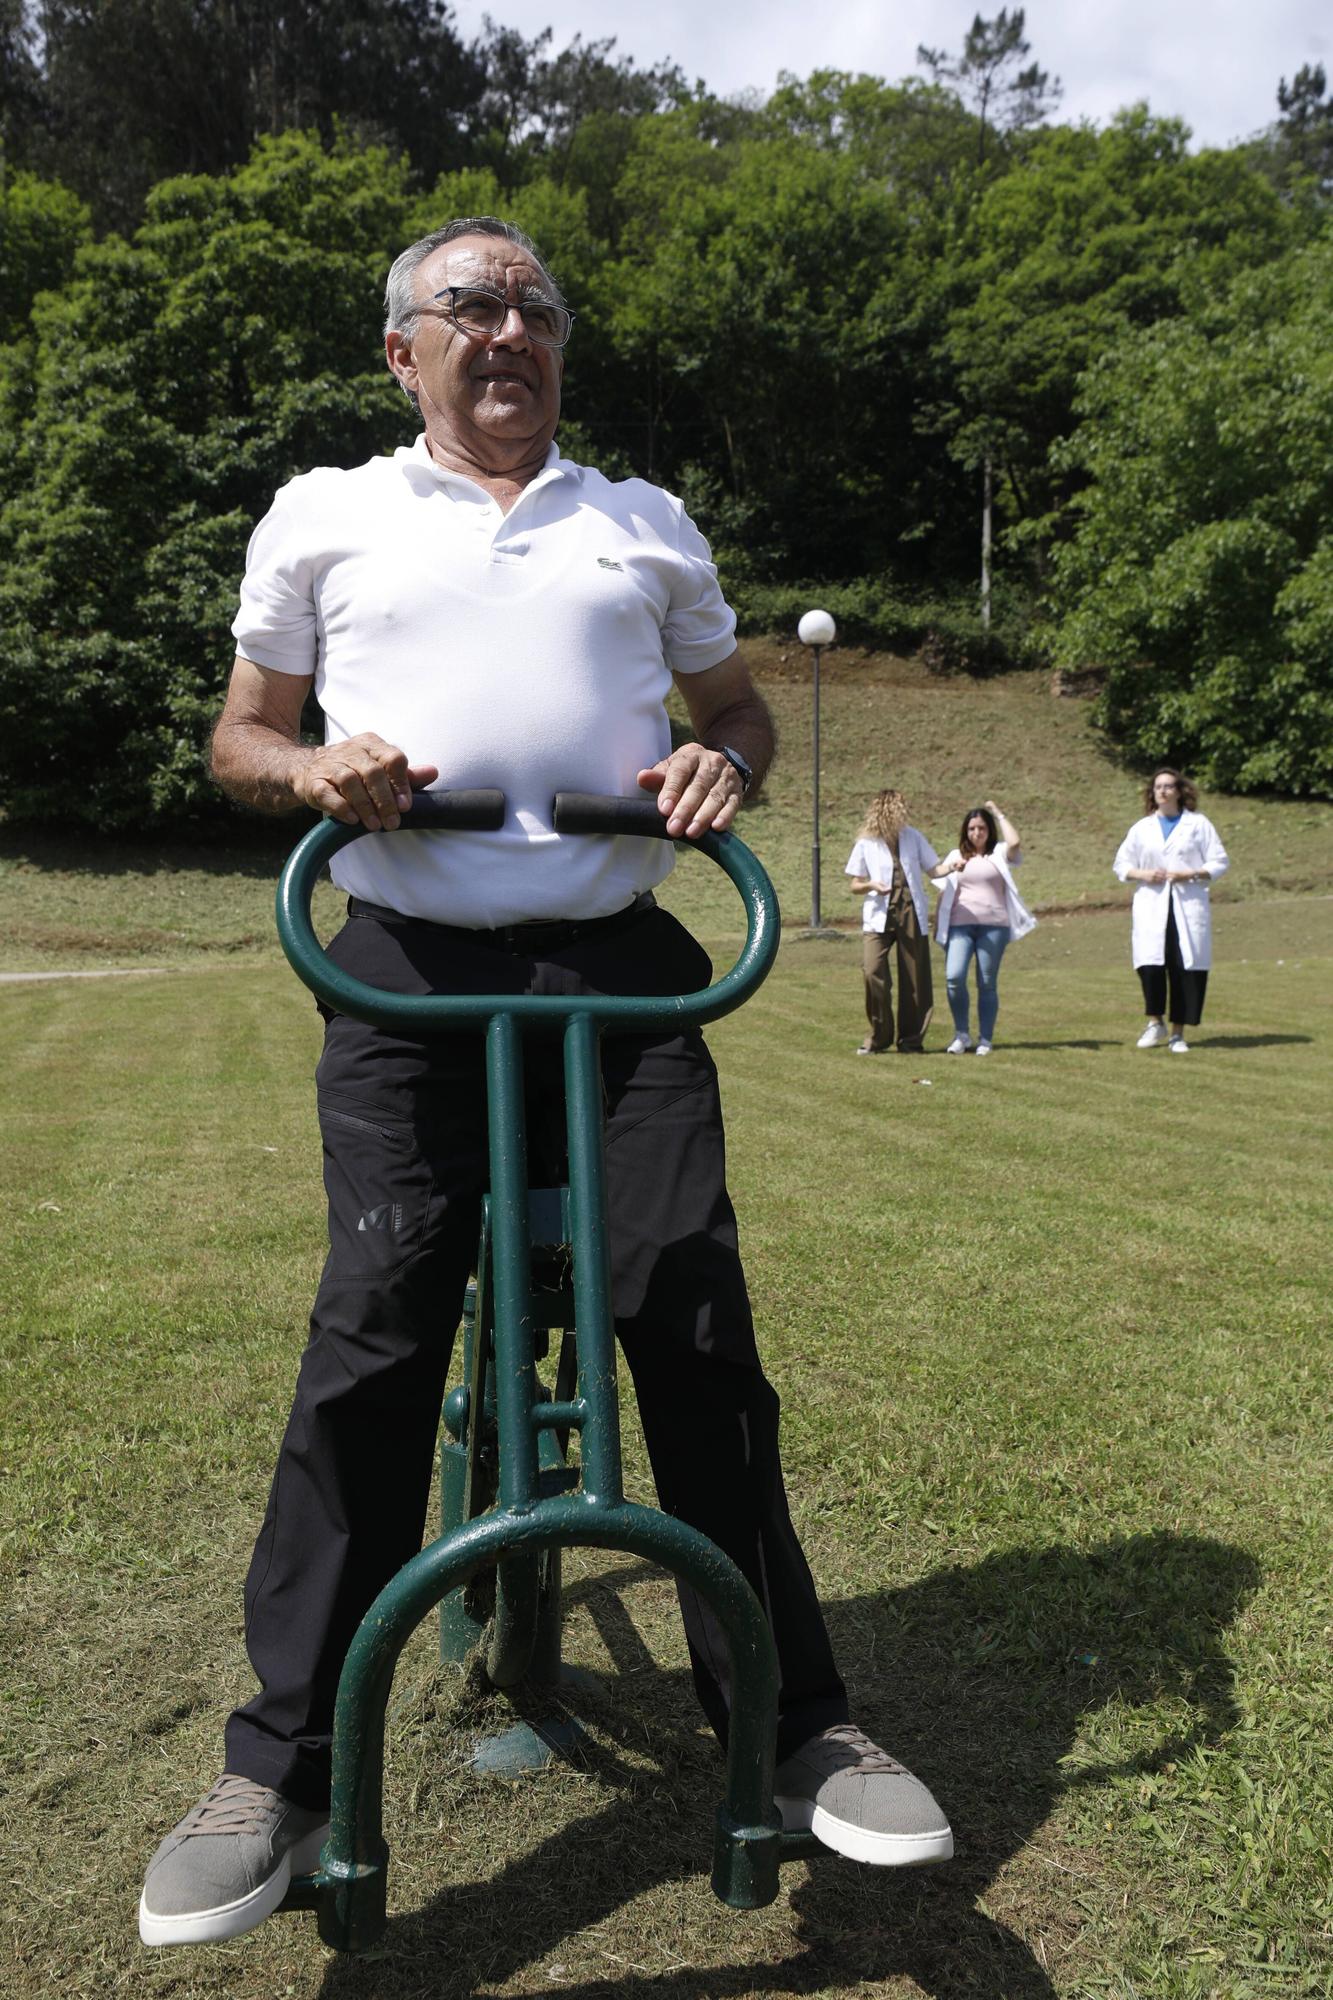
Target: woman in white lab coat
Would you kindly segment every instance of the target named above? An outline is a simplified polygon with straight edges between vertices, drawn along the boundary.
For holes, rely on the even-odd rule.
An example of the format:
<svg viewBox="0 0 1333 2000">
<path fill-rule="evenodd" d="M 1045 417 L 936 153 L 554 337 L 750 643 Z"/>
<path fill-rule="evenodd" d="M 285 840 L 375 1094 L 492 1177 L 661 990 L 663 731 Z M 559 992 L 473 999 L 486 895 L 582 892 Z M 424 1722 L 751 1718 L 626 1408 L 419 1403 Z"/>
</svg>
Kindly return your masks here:
<svg viewBox="0 0 1333 2000">
<path fill-rule="evenodd" d="M 1214 826 L 1198 809 L 1194 784 L 1172 767 L 1159 767 L 1144 789 L 1145 816 L 1130 828 L 1116 856 L 1113 869 L 1121 881 L 1136 883 L 1132 909 L 1132 958 L 1142 986 L 1147 1022 L 1136 1046 L 1149 1049 L 1167 1042 L 1171 1053 L 1188 1052 L 1185 1029 L 1201 1022 L 1211 956 L 1210 882 L 1225 872 L 1230 862 Z"/>
</svg>

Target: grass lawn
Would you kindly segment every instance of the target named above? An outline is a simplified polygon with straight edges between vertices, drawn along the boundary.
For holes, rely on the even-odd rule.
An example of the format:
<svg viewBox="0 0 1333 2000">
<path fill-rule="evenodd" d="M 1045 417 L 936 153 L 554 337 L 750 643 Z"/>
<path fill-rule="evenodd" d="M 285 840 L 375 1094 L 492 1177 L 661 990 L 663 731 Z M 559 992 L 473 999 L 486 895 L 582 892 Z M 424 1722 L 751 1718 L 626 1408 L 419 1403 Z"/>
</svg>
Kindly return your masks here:
<svg viewBox="0 0 1333 2000">
<path fill-rule="evenodd" d="M 6 1637 L 0 1716 L 8 1916 L 0 1956 L 5 1995 L 341 2000 L 565 1992 L 589 2000 L 716 2000 L 739 1995 L 1031 2000 L 1044 1996 L 1325 1996 L 1333 1987 L 1333 1662 L 1326 1159 L 1333 904 L 1306 893 L 1329 808 L 1207 802 L 1237 856 L 1205 1028 L 1188 1059 L 1139 1053 L 1126 913 L 1052 915 L 1006 959 L 995 1057 L 851 1059 L 862 1028 L 856 946 L 790 940 L 753 1005 L 713 1030 L 727 1094 L 734 1185 L 767 1364 L 784 1397 L 789 1486 L 859 1718 L 934 1786 L 958 1833 L 953 1865 L 896 1877 L 831 1859 L 786 1870 L 778 1903 L 751 1916 L 725 1911 L 706 1886 L 720 1765 L 691 1703 L 671 1585 L 655 1570 L 591 1557 L 570 1563 L 567 1656 L 603 1676 L 588 1760 L 512 1787 L 469 1775 L 463 1753 L 493 1705 L 415 1639 L 396 1686 L 388 1782 L 391 1926 L 375 1955 L 339 1962 L 319 1946 L 312 1917 L 282 1918 L 234 1945 L 144 1954 L 133 1929 L 141 1867 L 159 1836 L 217 1773 L 221 1716 L 247 1686 L 238 1600 L 321 1257 L 318 1159 L 309 1085 L 317 1021 L 268 941 L 269 863 L 190 873 L 8 839 L 0 902 L 20 890 L 34 935 L 9 943 L 10 965 L 170 962 L 160 975 L 0 987 L 8 1048 L 0 1461 Z M 994 707 L 1008 770 L 1040 700 L 1079 751 L 1080 783 L 1060 791 L 1061 754 L 1043 742 L 1044 791 L 958 764 L 920 819 L 941 841 L 976 790 L 995 793 L 1031 839 L 1033 901 L 1095 901 L 1109 885 L 1107 850 L 1136 811 L 1128 782 L 1097 762 L 1080 709 L 1018 684 L 1014 712 Z M 831 801 L 825 852 L 839 871 L 861 797 L 880 781 L 848 682 L 838 741 L 865 754 Z M 797 781 L 787 802 L 747 816 L 799 911 L 803 863 Z M 902 685 L 947 746 L 993 691 Z M 682 867 L 676 895 L 717 931 L 710 886 Z M 924 795 L 928 745 L 886 772 Z M 803 688 L 792 681 L 787 733 L 795 759 Z M 648 1496 L 630 1417 L 630 1490 Z"/>
</svg>

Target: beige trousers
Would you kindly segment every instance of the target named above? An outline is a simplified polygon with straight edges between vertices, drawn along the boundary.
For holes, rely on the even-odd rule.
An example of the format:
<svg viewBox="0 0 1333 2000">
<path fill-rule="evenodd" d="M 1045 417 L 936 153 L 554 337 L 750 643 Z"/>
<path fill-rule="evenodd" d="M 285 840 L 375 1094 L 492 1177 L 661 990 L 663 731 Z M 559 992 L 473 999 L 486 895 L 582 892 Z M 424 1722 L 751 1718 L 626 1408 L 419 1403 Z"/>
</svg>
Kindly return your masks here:
<svg viewBox="0 0 1333 2000">
<path fill-rule="evenodd" d="M 866 1046 L 879 1053 L 895 1046 L 890 955 L 896 952 L 898 979 L 897 1046 L 900 1051 L 919 1051 L 933 1012 L 933 986 L 929 936 L 922 933 L 912 899 L 905 886 L 895 882 L 895 893 L 891 898 L 884 932 L 863 932 L 863 969 L 866 1012 L 870 1030 Z"/>
</svg>

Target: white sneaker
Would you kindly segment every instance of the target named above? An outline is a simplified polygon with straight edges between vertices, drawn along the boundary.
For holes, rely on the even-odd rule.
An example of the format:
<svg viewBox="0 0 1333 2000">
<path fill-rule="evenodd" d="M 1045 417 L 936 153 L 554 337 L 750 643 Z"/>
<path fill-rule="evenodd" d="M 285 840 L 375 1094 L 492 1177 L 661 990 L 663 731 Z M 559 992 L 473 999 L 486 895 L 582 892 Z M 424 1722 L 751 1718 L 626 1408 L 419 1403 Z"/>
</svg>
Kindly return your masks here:
<svg viewBox="0 0 1333 2000">
<path fill-rule="evenodd" d="M 785 1830 L 810 1830 L 826 1847 L 857 1861 L 879 1866 L 913 1866 L 950 1859 L 954 1844 L 947 1818 L 925 1785 L 852 1724 L 831 1726 L 805 1744 L 775 1772 L 775 1799 Z"/>
<path fill-rule="evenodd" d="M 1164 1023 L 1151 1020 L 1138 1040 L 1136 1046 L 1141 1049 L 1153 1048 L 1161 1045 L 1169 1040 L 1168 1031 Z"/>
<path fill-rule="evenodd" d="M 1172 1035 L 1169 1040 L 1168 1053 L 1189 1053 L 1189 1045 L 1181 1035 Z"/>
<path fill-rule="evenodd" d="M 968 1052 L 972 1046 L 970 1035 L 963 1033 L 956 1035 L 944 1052 L 949 1055 L 955 1055 Z"/>
<path fill-rule="evenodd" d="M 982 1039 L 977 1042 L 974 1052 L 977 1056 L 988 1056 L 992 1051 L 992 1044 L 989 1040 Z"/>
<path fill-rule="evenodd" d="M 149 1947 L 228 1940 L 253 1930 L 283 1902 L 291 1877 L 315 1870 L 330 1827 L 326 1813 L 299 1808 L 271 1789 L 236 1774 L 227 1774 L 161 1843 L 149 1865 L 139 1907 L 139 1935 Z"/>
</svg>

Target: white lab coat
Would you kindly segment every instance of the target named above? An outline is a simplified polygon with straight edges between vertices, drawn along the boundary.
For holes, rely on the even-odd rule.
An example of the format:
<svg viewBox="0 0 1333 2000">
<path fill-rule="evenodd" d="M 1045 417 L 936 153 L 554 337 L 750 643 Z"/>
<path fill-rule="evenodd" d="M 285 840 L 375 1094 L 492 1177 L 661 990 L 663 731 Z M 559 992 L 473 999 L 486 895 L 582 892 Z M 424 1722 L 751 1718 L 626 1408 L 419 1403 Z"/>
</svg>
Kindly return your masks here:
<svg viewBox="0 0 1333 2000">
<path fill-rule="evenodd" d="M 938 865 L 938 856 L 929 841 L 915 827 L 903 826 L 898 837 L 899 862 L 917 914 L 918 923 L 923 936 L 929 932 L 928 902 L 922 872 Z M 861 835 L 857 840 L 844 871 L 849 877 L 885 881 L 892 887 L 894 876 L 894 857 L 887 842 Z M 863 932 L 884 932 L 887 923 L 888 897 L 870 890 L 863 898 Z"/>
<path fill-rule="evenodd" d="M 1005 886 L 1011 942 L 1027 934 L 1037 926 L 1037 920 L 1027 909 L 1018 896 L 1008 856 L 1008 843 L 999 840 L 988 858 L 995 863 Z M 943 947 L 947 947 L 949 928 L 960 876 L 956 872 L 944 879 L 936 915 L 936 941 Z M 946 864 L 961 858 L 961 851 L 956 846 L 945 858 Z M 1013 867 L 1021 865 L 1021 860 L 1015 860 Z"/>
<path fill-rule="evenodd" d="M 1133 896 L 1131 954 L 1134 967 L 1164 965 L 1168 910 L 1173 906 L 1182 962 L 1187 970 L 1208 970 L 1211 965 L 1211 921 L 1208 883 L 1138 883 Z M 1230 864 L 1213 824 L 1199 812 L 1183 811 L 1169 838 L 1164 838 L 1157 813 L 1146 816 L 1131 826 L 1114 859 L 1114 873 L 1124 882 L 1130 869 L 1206 870 L 1211 880 L 1221 876 Z"/>
</svg>

